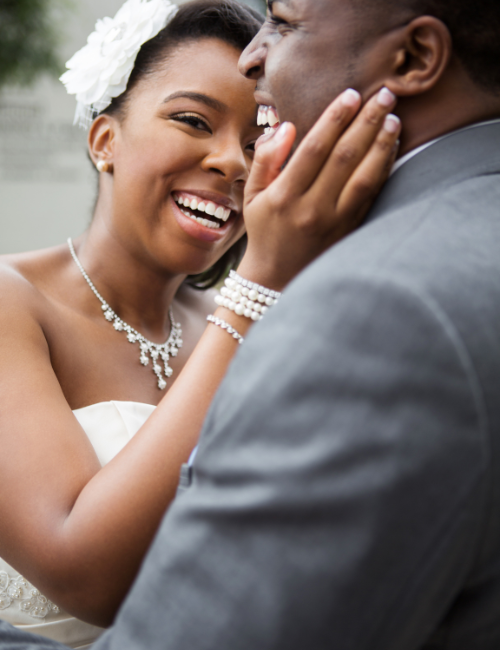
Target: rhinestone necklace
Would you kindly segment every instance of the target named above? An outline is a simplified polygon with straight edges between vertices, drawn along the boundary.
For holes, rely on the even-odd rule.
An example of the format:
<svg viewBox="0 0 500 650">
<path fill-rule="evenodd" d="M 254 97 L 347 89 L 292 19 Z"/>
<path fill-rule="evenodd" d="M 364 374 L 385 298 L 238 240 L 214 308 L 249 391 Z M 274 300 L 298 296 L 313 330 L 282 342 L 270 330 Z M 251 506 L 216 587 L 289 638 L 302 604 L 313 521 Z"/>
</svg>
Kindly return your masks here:
<svg viewBox="0 0 500 650">
<path fill-rule="evenodd" d="M 126 333 L 128 341 L 133 344 L 138 343 L 140 347 L 140 363 L 144 366 L 148 366 L 151 359 L 153 366 L 153 371 L 157 378 L 159 390 L 164 390 L 167 385 L 166 378 L 172 377 L 173 371 L 169 364 L 170 357 L 176 357 L 183 344 L 181 323 L 175 323 L 171 307 L 169 310 L 169 317 L 171 328 L 168 340 L 163 344 L 157 344 L 149 340 L 121 319 L 111 308 L 99 293 L 82 266 L 76 254 L 71 238 L 67 240 L 71 255 L 82 275 L 95 295 L 101 303 L 104 316 L 108 322 L 112 322 L 116 331 Z M 160 357 L 164 368 L 160 364 Z"/>
</svg>

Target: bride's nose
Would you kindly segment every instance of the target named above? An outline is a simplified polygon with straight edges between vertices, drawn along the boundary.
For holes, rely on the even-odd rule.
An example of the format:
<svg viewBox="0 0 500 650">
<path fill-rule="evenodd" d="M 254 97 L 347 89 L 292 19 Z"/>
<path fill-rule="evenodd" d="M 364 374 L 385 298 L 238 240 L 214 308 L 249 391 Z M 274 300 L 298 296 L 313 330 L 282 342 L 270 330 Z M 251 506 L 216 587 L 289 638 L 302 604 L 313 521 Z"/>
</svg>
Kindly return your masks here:
<svg viewBox="0 0 500 650">
<path fill-rule="evenodd" d="M 202 161 L 202 167 L 205 172 L 214 172 L 223 177 L 226 182 L 231 183 L 238 181 L 246 182 L 249 172 L 249 163 L 245 155 L 244 151 L 238 138 L 234 137 L 218 138 L 214 145 Z"/>
</svg>

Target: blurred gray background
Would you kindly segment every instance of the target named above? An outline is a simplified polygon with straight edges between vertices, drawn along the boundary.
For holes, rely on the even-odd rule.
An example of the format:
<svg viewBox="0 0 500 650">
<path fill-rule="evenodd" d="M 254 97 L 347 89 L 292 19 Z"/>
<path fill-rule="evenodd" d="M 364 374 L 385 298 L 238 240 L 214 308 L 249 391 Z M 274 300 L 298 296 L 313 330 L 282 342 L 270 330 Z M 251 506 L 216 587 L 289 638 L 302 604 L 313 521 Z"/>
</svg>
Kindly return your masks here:
<svg viewBox="0 0 500 650">
<path fill-rule="evenodd" d="M 28 88 L 12 87 L 0 88 L 0 254 L 32 250 L 62 243 L 70 236 L 75 237 L 85 229 L 90 220 L 95 197 L 97 180 L 86 155 L 86 132 L 72 125 L 75 108 L 75 99 L 67 95 L 65 89 L 56 79 L 44 75 Z M 115 15 L 124 0 L 74 0 L 71 9 L 67 11 L 63 25 L 64 37 L 59 50 L 62 61 L 67 60 L 84 45 L 98 18 Z M 245 0 L 248 5 L 264 11 L 264 2 L 260 0 Z"/>
</svg>

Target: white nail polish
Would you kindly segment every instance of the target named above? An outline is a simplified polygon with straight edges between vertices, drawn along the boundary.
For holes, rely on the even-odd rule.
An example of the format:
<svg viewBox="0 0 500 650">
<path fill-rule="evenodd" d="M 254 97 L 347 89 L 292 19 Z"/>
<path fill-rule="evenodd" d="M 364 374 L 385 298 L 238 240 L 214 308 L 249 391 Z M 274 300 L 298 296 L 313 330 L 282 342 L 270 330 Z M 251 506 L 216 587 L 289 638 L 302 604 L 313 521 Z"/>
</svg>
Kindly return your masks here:
<svg viewBox="0 0 500 650">
<path fill-rule="evenodd" d="M 388 107 L 392 105 L 396 101 L 396 96 L 388 89 L 384 87 L 381 90 L 378 95 L 377 101 L 381 106 Z"/>
<path fill-rule="evenodd" d="M 288 130 L 288 124 L 289 123 L 285 122 L 280 125 L 280 126 L 273 137 L 271 141 L 275 143 L 279 142 L 280 141 L 285 137 Z"/>
<path fill-rule="evenodd" d="M 395 114 L 390 114 L 386 116 L 384 123 L 384 129 L 388 132 L 392 134 L 396 133 L 400 126 L 400 120 Z"/>
<path fill-rule="evenodd" d="M 344 105 L 348 107 L 352 107 L 356 105 L 359 101 L 361 97 L 359 92 L 353 89 L 348 89 L 341 94 L 341 100 Z"/>
</svg>

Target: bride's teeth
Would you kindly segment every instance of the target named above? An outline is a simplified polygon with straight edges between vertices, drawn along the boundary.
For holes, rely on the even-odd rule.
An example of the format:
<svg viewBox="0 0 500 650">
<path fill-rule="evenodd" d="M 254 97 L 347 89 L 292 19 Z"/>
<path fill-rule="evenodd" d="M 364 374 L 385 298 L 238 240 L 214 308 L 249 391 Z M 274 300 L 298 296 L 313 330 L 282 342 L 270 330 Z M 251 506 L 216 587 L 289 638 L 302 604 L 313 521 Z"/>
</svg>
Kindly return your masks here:
<svg viewBox="0 0 500 650">
<path fill-rule="evenodd" d="M 267 115 L 267 119 L 270 126 L 273 127 L 279 122 L 279 120 L 276 115 L 274 110 L 270 109 L 269 108 Z"/>
<path fill-rule="evenodd" d="M 191 199 L 176 195 L 173 195 L 174 200 L 181 206 L 185 206 L 191 210 L 196 210 L 200 212 L 204 212 L 210 216 L 214 216 L 225 223 L 231 215 L 231 209 L 227 209 L 212 202 L 206 202 L 200 201 L 200 204 L 196 198 Z M 210 228 L 220 228 L 220 224 L 200 217 L 196 217 L 186 211 L 182 210 L 185 215 L 197 221 L 203 225 Z"/>
<path fill-rule="evenodd" d="M 216 209 L 216 205 L 213 203 L 209 202 L 206 206 L 205 211 L 208 215 L 212 216 L 215 215 Z"/>
<path fill-rule="evenodd" d="M 183 214 L 184 214 L 191 219 L 204 226 L 205 227 L 213 229 L 218 229 L 221 227 L 220 224 L 198 217 L 196 217 L 193 215 L 184 210 L 182 210 Z"/>
</svg>

